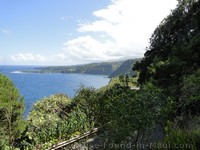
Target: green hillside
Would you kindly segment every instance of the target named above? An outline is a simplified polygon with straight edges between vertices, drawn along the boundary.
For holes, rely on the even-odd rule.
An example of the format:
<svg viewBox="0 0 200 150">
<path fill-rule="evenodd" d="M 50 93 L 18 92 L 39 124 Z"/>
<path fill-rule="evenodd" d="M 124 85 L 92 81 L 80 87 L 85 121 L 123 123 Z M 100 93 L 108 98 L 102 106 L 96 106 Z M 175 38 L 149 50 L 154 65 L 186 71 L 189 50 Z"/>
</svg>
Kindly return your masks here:
<svg viewBox="0 0 200 150">
<path fill-rule="evenodd" d="M 112 73 L 114 71 L 124 62 L 122 61 L 118 61 L 116 62 L 111 62 L 95 63 L 83 65 L 65 66 L 53 66 L 47 67 L 35 68 L 32 70 L 27 70 L 23 72 L 40 73 L 75 73 L 92 74 L 97 74 L 108 75 Z"/>
<path fill-rule="evenodd" d="M 134 75 L 134 71 L 132 70 L 133 64 L 140 60 L 141 59 L 130 59 L 125 61 L 118 67 L 120 68 L 118 68 L 108 76 L 110 77 L 108 78 L 112 78 L 120 75 L 126 75 L 133 76 Z"/>
<path fill-rule="evenodd" d="M 35 68 L 32 70 L 26 70 L 23 72 L 34 73 L 78 73 L 89 74 L 108 75 L 110 79 L 111 78 L 121 75 L 126 75 L 133 76 L 134 72 L 132 70 L 133 64 L 139 60 L 141 59 L 128 59 L 130 60 L 111 62 L 94 63 L 90 64 L 83 65 L 65 66 L 53 66 L 45 67 Z"/>
</svg>

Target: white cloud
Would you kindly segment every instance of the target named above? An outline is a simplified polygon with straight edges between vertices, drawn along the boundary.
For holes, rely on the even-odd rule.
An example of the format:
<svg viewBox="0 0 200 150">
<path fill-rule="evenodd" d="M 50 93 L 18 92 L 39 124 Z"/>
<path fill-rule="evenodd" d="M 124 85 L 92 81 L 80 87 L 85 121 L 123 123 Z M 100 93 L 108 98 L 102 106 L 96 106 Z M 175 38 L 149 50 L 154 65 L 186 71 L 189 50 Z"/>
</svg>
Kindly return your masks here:
<svg viewBox="0 0 200 150">
<path fill-rule="evenodd" d="M 96 20 L 88 23 L 79 24 L 78 32 L 85 34 L 85 36 L 81 36 L 71 40 L 65 42 L 64 46 L 64 50 L 67 56 L 75 58 L 73 60 L 86 61 L 95 61 L 106 60 L 123 58 L 138 57 L 142 57 L 145 51 L 145 47 L 148 46 L 149 39 L 154 30 L 165 17 L 170 14 L 171 9 L 175 8 L 176 4 L 176 0 L 139 0 L 112 0 L 112 2 L 107 8 L 103 9 L 93 12 L 93 14 L 96 18 Z"/>
<path fill-rule="evenodd" d="M 112 44 L 111 44 L 108 42 L 103 43 L 95 39 L 88 35 L 87 36 L 77 37 L 79 38 L 68 41 L 64 43 L 64 51 L 68 56 L 68 57 L 73 59 L 77 61 L 83 61 L 87 62 L 94 61 L 109 60 L 109 58 L 110 58 L 108 53 L 110 48 L 112 48 Z M 115 58 L 115 56 L 112 57 Z"/>
<path fill-rule="evenodd" d="M 39 62 L 40 63 L 45 61 L 46 59 L 42 56 L 38 54 L 27 53 L 23 54 L 24 53 L 21 53 L 17 54 L 13 56 L 11 56 L 11 59 L 15 62 L 19 62 L 17 63 L 24 62 L 37 62 L 35 63 Z"/>
<path fill-rule="evenodd" d="M 170 12 L 170 8 L 174 8 L 175 0 L 150 0 L 152 1 L 146 0 L 115 0 L 112 5 L 110 5 L 105 9 L 100 10 L 93 13 L 99 20 L 95 21 L 88 24 L 84 24 L 80 26 L 79 31 L 84 32 L 92 31 L 93 32 L 104 32 L 115 40 L 118 45 L 123 47 L 130 48 L 134 49 L 134 45 L 141 45 L 141 51 L 146 45 L 147 47 L 148 40 L 153 32 L 153 31 L 158 25 L 163 18 L 167 16 Z"/>
<path fill-rule="evenodd" d="M 111 0 L 111 4 L 105 8 L 94 12 L 91 14 L 96 18 L 93 22 L 88 20 L 81 24 L 82 21 L 79 21 L 79 26 L 77 30 L 79 35 L 75 38 L 67 41 L 63 43 L 63 50 L 54 55 L 44 56 L 37 54 L 26 53 L 24 54 L 21 53 L 11 57 L 14 62 L 26 62 L 30 64 L 34 62 L 37 64 L 50 65 L 69 65 L 101 61 L 117 60 L 120 59 L 142 57 L 145 51 L 145 47 L 148 46 L 149 39 L 154 30 L 165 17 L 169 14 L 171 9 L 175 8 L 177 1 L 175 0 Z M 70 19 L 70 16 L 63 16 L 59 18 L 62 20 Z"/>
<path fill-rule="evenodd" d="M 11 63 L 12 65 L 16 64 L 21 65 L 47 65 L 45 66 L 54 65 L 70 65 L 77 64 L 77 62 L 74 62 L 73 58 L 67 56 L 66 53 L 62 53 L 51 55 L 47 55 L 43 56 L 39 54 L 25 53 L 19 53 L 17 54 L 10 57 L 12 58 L 10 58 L 12 63 Z M 0 59 L 1 61 L 1 56 Z"/>
</svg>

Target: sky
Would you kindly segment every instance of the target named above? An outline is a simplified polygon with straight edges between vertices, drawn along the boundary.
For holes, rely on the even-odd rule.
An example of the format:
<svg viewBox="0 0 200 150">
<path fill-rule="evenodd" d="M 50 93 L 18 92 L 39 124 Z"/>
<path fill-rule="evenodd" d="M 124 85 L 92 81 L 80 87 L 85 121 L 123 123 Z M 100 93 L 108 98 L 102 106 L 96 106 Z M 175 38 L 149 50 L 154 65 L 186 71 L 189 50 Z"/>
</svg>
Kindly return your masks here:
<svg viewBox="0 0 200 150">
<path fill-rule="evenodd" d="M 149 39 L 155 29 L 164 18 L 177 6 L 177 0 L 0 0 L 0 65 L 73 65 L 97 62 L 114 61 L 133 58 L 139 58 L 143 57 L 146 49 L 149 45 Z"/>
</svg>

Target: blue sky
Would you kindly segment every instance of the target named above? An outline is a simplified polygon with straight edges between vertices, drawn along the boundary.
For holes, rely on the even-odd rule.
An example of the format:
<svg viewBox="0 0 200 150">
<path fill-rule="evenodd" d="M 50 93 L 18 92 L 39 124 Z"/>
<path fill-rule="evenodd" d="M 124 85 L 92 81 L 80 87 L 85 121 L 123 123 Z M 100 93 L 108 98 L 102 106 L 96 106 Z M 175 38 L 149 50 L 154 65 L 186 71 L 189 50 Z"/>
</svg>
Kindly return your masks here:
<svg viewBox="0 0 200 150">
<path fill-rule="evenodd" d="M 155 29 L 163 18 L 167 16 L 170 12 L 170 10 L 174 9 L 177 3 L 177 0 L 93 0 L 0 0 L 0 65 L 70 65 L 106 61 L 143 57 L 145 51 L 145 47 L 148 46 L 148 40 Z"/>
</svg>

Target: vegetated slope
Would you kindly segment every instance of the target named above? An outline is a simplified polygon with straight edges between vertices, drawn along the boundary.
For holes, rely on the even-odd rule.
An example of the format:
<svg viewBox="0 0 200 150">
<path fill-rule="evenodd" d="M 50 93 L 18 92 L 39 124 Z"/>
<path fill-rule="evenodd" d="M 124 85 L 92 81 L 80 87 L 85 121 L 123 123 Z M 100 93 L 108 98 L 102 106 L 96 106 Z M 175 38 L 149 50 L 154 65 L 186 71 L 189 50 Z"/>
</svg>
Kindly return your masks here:
<svg viewBox="0 0 200 150">
<path fill-rule="evenodd" d="M 167 126 L 165 126 L 166 131 L 167 131 L 163 142 L 168 143 L 172 146 L 189 143 L 193 146 L 188 149 L 200 149 L 200 122 L 199 124 L 200 116 L 200 68 L 200 0 L 187 0 L 185 1 L 179 1 L 176 9 L 172 11 L 170 15 L 162 21 L 162 22 L 155 30 L 150 40 L 150 46 L 144 55 L 145 57 L 138 63 L 136 63 L 133 69 L 140 71 L 139 80 L 138 80 L 141 85 L 151 82 L 155 86 L 161 89 L 165 96 L 172 98 L 168 102 L 169 106 L 167 110 L 171 110 L 165 121 Z"/>
<path fill-rule="evenodd" d="M 112 78 L 120 75 L 124 75 L 133 76 L 134 75 L 134 71 L 132 70 L 133 64 L 140 60 L 141 59 L 130 59 L 125 61 L 118 67 L 120 68 L 118 68 L 113 72 L 109 75 L 109 78 Z"/>
<path fill-rule="evenodd" d="M 23 72 L 34 73 L 77 73 L 90 74 L 109 75 L 109 78 L 112 78 L 121 75 L 126 75 L 133 76 L 134 74 L 134 72 L 132 70 L 133 64 L 138 61 L 140 61 L 140 59 L 128 59 L 130 60 L 111 62 L 94 63 L 82 65 L 66 66 L 53 66 L 45 67 L 35 68 L 32 70 L 26 70 Z"/>
<path fill-rule="evenodd" d="M 188 91 L 180 91 L 187 85 L 184 85 L 185 80 L 191 76 L 199 74 L 200 64 L 200 5 L 200 1 L 195 1 L 191 0 L 190 3 L 186 1 L 181 1 L 176 9 L 157 27 L 152 36 L 150 42 L 150 46 L 146 52 L 144 59 L 142 59 L 140 63 L 136 63 L 133 69 L 136 70 L 140 70 L 139 83 L 143 84 L 148 81 L 152 82 L 152 83 L 165 91 L 167 95 L 173 96 L 177 104 L 180 108 L 177 114 L 181 114 L 187 109 L 182 109 L 180 106 L 184 105 L 191 103 L 191 105 L 195 104 L 191 102 L 195 99 L 193 98 L 185 102 L 181 100 Z M 191 109 L 192 107 L 189 108 L 192 113 L 195 109 Z M 190 112 L 185 112 L 187 114 Z M 193 106 L 197 106 L 196 104 Z M 190 88 L 186 89 L 189 90 Z"/>
<path fill-rule="evenodd" d="M 23 72 L 40 73 L 75 73 L 92 74 L 97 74 L 108 75 L 110 74 L 118 68 L 123 62 L 124 61 L 118 61 L 116 62 L 109 62 L 95 63 L 83 65 L 65 66 L 54 66 L 46 67 L 36 68 L 32 70 L 27 70 Z"/>
</svg>

